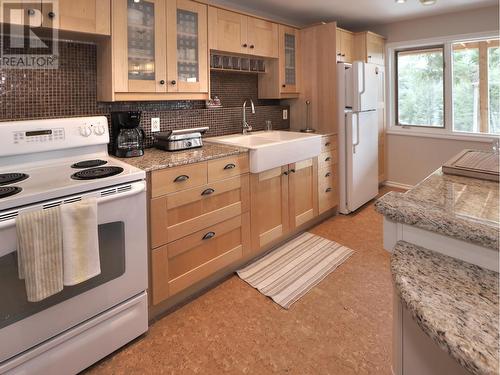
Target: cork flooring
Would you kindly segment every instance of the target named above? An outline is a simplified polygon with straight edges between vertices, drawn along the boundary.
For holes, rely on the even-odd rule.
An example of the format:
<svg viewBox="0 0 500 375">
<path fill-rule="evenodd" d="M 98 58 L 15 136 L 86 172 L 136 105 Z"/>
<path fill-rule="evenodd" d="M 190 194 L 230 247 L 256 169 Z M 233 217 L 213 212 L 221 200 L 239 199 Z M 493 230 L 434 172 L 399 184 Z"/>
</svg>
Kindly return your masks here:
<svg viewBox="0 0 500 375">
<path fill-rule="evenodd" d="M 153 324 L 148 333 L 87 370 L 86 374 L 286 374 L 390 374 L 392 321 L 392 289 L 388 254 L 382 248 L 382 217 L 374 211 L 373 204 L 369 204 L 356 213 L 348 216 L 336 216 L 313 228 L 311 232 L 343 244 L 356 251 L 352 257 L 288 310 L 283 309 L 235 276 L 232 277 L 200 297 Z"/>
</svg>

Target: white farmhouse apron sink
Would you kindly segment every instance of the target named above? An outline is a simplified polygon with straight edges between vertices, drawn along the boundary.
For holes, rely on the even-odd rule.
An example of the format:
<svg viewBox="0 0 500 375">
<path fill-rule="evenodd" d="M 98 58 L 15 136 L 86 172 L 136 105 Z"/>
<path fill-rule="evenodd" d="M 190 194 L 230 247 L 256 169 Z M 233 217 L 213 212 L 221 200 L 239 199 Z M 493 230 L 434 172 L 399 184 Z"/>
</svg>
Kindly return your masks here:
<svg viewBox="0 0 500 375">
<path fill-rule="evenodd" d="M 319 155 L 321 151 L 321 135 L 303 133 L 286 131 L 261 131 L 244 135 L 240 134 L 209 138 L 206 140 L 209 142 L 245 148 L 249 149 L 250 173 L 257 173 L 288 164 L 297 162 L 315 157 Z"/>
</svg>

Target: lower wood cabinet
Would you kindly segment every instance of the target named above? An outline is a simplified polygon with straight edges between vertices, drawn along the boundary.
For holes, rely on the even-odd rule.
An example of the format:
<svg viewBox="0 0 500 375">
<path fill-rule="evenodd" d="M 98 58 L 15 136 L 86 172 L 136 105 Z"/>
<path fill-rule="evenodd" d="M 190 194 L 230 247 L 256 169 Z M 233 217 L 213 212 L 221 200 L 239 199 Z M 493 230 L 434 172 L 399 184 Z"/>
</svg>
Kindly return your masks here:
<svg viewBox="0 0 500 375">
<path fill-rule="evenodd" d="M 152 256 L 153 304 L 157 304 L 237 261 L 241 259 L 250 248 L 249 227 L 249 212 L 208 227 L 153 250 Z"/>
<path fill-rule="evenodd" d="M 338 161 L 337 154 L 337 135 L 323 136 L 323 151 L 318 158 L 318 213 L 321 214 L 333 208 L 338 205 L 338 169 L 337 165 Z"/>
<path fill-rule="evenodd" d="M 290 165 L 289 174 L 289 205 L 290 227 L 292 229 L 299 227 L 311 220 L 318 215 L 318 194 L 317 184 L 318 180 L 317 173 L 317 158 L 294 163 Z"/>
</svg>

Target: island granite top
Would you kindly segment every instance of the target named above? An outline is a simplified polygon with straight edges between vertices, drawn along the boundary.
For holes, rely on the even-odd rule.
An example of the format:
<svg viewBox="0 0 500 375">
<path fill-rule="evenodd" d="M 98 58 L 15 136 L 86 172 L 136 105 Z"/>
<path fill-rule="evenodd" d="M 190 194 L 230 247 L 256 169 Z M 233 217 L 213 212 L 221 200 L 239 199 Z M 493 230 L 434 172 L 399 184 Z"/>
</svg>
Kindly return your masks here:
<svg viewBox="0 0 500 375">
<path fill-rule="evenodd" d="M 439 169 L 417 185 L 405 193 L 391 192 L 385 195 L 376 202 L 375 206 L 377 211 L 394 221 L 416 226 L 421 228 L 497 250 L 499 246 L 499 186 L 497 182 L 445 174 Z"/>
<path fill-rule="evenodd" d="M 465 368 L 474 374 L 499 374 L 499 276 L 496 272 L 401 241 L 396 244 L 391 259 L 391 267 L 395 288 L 403 304 L 409 311 L 419 327 L 445 351 Z"/>
</svg>

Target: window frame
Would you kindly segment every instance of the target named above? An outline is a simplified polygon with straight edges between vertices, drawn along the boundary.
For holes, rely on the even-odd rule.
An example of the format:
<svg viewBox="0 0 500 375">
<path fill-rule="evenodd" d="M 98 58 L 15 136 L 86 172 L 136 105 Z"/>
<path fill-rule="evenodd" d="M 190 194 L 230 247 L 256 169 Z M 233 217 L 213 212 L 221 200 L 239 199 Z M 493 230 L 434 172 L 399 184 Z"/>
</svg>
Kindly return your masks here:
<svg viewBox="0 0 500 375">
<path fill-rule="evenodd" d="M 386 133 L 388 134 L 461 140 L 469 140 L 483 142 L 491 142 L 492 139 L 500 139 L 500 135 L 488 133 L 472 133 L 457 131 L 453 131 L 453 96 L 452 87 L 453 83 L 452 76 L 452 44 L 457 42 L 478 40 L 492 38 L 499 38 L 499 30 L 469 34 L 454 35 L 450 36 L 409 41 L 395 42 L 386 44 L 387 77 L 386 82 L 387 102 L 388 108 L 386 118 L 388 126 Z M 396 59 L 396 51 L 417 49 L 423 49 L 434 46 L 444 46 L 444 127 L 438 127 L 402 125 L 397 124 L 396 102 L 397 98 Z"/>
<path fill-rule="evenodd" d="M 446 104 L 445 100 L 446 96 L 445 57 L 445 48 L 444 44 L 434 45 L 422 46 L 410 48 L 399 48 L 394 50 L 394 81 L 395 92 L 394 97 L 395 119 L 395 126 L 407 128 L 418 128 L 441 129 L 445 128 L 445 122 Z M 398 59 L 398 55 L 401 53 L 415 51 L 435 50 L 438 49 L 442 50 L 443 58 L 443 64 L 442 68 L 443 78 L 443 125 L 439 126 L 416 124 L 403 124 L 399 123 L 399 98 Z"/>
</svg>

